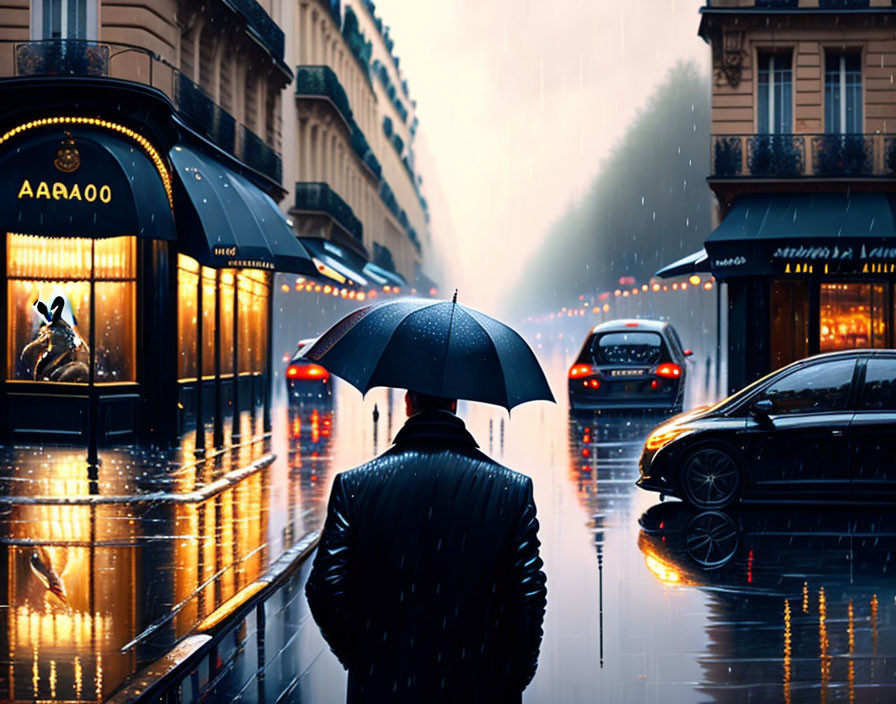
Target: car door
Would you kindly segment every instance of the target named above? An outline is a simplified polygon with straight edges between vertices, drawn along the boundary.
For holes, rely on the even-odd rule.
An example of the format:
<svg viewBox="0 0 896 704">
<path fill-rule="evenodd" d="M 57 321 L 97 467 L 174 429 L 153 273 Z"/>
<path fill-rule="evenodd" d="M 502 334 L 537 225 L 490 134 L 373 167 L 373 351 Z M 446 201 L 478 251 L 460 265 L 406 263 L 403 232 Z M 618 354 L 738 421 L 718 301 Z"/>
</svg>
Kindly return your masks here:
<svg viewBox="0 0 896 704">
<path fill-rule="evenodd" d="M 852 492 L 856 498 L 886 497 L 892 499 L 896 493 L 896 355 L 883 354 L 870 357 L 865 366 L 863 383 L 859 393 L 855 416 L 850 427 L 851 481 Z"/>
<path fill-rule="evenodd" d="M 848 494 L 850 484 L 849 457 L 849 429 L 852 418 L 851 398 L 857 360 L 851 357 L 822 360 L 796 369 L 771 383 L 750 400 L 750 406 L 761 400 L 772 401 L 772 410 L 766 419 L 748 415 L 745 431 L 744 447 L 750 487 L 754 492 L 768 495 L 772 498 L 785 494 L 816 495 Z"/>
</svg>

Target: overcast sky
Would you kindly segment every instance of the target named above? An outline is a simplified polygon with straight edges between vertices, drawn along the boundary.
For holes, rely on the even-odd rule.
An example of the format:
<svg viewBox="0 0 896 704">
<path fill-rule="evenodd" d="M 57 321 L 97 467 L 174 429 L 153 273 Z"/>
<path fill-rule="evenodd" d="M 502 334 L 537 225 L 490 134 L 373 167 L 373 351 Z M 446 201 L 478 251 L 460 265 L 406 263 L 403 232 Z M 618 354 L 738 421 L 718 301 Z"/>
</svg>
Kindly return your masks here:
<svg viewBox="0 0 896 704">
<path fill-rule="evenodd" d="M 699 0 L 377 0 L 377 12 L 390 28 L 412 98 L 417 101 L 420 124 L 417 158 L 432 211 L 434 236 L 444 245 L 456 237 L 456 270 L 442 282 L 443 291 L 461 286 L 461 301 L 492 310 L 551 225 L 584 192 L 614 144 L 669 67 L 678 59 L 693 59 L 707 71 L 710 50 L 697 35 Z"/>
</svg>

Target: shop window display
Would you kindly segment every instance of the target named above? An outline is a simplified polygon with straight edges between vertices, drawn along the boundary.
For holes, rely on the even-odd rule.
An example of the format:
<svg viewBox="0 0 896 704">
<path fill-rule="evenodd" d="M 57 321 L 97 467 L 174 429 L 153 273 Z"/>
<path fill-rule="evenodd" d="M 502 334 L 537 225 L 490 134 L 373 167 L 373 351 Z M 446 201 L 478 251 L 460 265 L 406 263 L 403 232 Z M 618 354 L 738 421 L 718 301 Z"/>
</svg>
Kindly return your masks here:
<svg viewBox="0 0 896 704">
<path fill-rule="evenodd" d="M 7 379 L 49 382 L 88 383 L 89 378 L 90 346 L 95 345 L 95 379 L 97 383 L 131 382 L 136 380 L 136 241 L 134 237 L 102 239 L 39 237 L 10 233 L 7 237 L 8 282 L 7 295 L 9 329 L 7 347 Z M 95 309 L 94 340 L 89 339 L 91 298 Z"/>
<path fill-rule="evenodd" d="M 887 346 L 887 335 L 886 306 L 887 292 L 885 284 L 841 283 L 822 283 L 820 290 L 820 333 L 819 350 L 823 352 L 854 348 L 879 348 Z"/>
<path fill-rule="evenodd" d="M 199 270 L 199 264 L 191 258 L 181 254 L 178 258 L 178 378 L 182 380 L 195 379 L 197 374 L 196 345 L 197 317 L 198 313 L 197 294 Z"/>
</svg>

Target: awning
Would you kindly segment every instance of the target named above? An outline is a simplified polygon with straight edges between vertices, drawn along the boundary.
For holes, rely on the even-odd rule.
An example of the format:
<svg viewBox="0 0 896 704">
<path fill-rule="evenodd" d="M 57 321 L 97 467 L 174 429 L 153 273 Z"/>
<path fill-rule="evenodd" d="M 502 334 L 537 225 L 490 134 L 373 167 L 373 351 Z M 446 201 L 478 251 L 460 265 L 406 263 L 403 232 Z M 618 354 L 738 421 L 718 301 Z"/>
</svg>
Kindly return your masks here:
<svg viewBox="0 0 896 704">
<path fill-rule="evenodd" d="M 313 276 L 317 272 L 309 255 L 299 242 L 272 199 L 246 179 L 222 163 L 184 144 L 179 144 L 169 153 L 177 175 L 176 181 L 184 192 L 177 195 L 177 217 L 183 220 L 180 239 L 181 251 L 206 266 L 268 269 Z"/>
<path fill-rule="evenodd" d="M 0 145 L 0 230 L 31 235 L 99 238 L 129 236 L 169 240 L 176 239 L 176 230 L 169 197 L 170 177 L 161 160 L 153 162 L 158 156 L 146 140 L 141 143 L 130 136 L 104 128 L 62 123 L 23 129 L 21 136 L 13 135 Z"/>
<path fill-rule="evenodd" d="M 316 273 L 336 281 L 341 284 L 352 286 L 367 287 L 369 283 L 367 278 L 360 273 L 364 266 L 363 262 L 354 257 L 343 248 L 326 240 L 314 238 L 300 238 L 301 242 L 310 254 L 314 262 Z"/>
<path fill-rule="evenodd" d="M 693 274 L 710 272 L 709 259 L 705 249 L 700 250 L 678 260 L 664 267 L 656 272 L 655 276 L 662 278 L 672 278 L 682 276 L 688 276 Z"/>
<path fill-rule="evenodd" d="M 390 285 L 388 286 L 407 287 L 407 282 L 399 274 L 390 271 L 371 262 L 367 262 L 361 272 L 379 286 Z"/>
<path fill-rule="evenodd" d="M 796 267 L 807 273 L 862 273 L 896 262 L 896 221 L 893 197 L 882 193 L 811 193 L 781 194 L 748 194 L 736 199 L 729 213 L 705 243 L 713 275 L 721 280 L 733 277 L 793 273 Z"/>
</svg>

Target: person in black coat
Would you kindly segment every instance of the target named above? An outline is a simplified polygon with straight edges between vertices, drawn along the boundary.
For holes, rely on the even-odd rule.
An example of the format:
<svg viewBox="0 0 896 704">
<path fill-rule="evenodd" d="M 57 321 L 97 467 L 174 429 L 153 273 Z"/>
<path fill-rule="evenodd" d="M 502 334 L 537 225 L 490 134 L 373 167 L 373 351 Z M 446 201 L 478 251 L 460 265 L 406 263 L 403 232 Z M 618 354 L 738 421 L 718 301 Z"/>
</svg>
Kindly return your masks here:
<svg viewBox="0 0 896 704">
<path fill-rule="evenodd" d="M 347 702 L 518 702 L 536 671 L 546 600 L 546 580 L 539 554 L 538 526 L 531 479 L 505 468 L 484 455 L 455 412 L 457 402 L 409 392 L 406 397 L 409 418 L 387 452 L 364 465 L 335 476 L 320 545 L 305 589 L 311 612 L 333 652 L 348 671 Z"/>
</svg>

